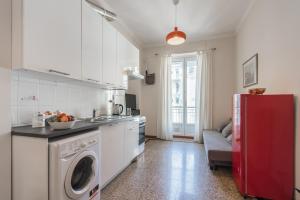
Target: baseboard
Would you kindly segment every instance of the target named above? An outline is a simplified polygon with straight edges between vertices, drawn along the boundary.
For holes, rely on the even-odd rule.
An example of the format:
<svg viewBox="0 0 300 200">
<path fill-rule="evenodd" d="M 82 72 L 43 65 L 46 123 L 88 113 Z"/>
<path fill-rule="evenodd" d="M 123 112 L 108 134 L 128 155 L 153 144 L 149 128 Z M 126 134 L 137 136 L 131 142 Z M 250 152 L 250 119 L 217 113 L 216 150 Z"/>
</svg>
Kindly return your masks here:
<svg viewBox="0 0 300 200">
<path fill-rule="evenodd" d="M 149 135 L 145 135 L 146 138 L 156 139 L 157 137 L 158 136 Z"/>
<path fill-rule="evenodd" d="M 177 135 L 173 135 L 173 138 L 177 138 L 188 139 L 194 139 L 194 137 L 193 136 L 189 136 Z"/>
<path fill-rule="evenodd" d="M 177 138 L 188 139 L 194 139 L 194 137 L 192 136 L 187 136 L 177 135 L 173 135 L 173 138 Z M 157 136 L 149 135 L 145 135 L 146 138 L 153 139 L 157 139 Z"/>
</svg>

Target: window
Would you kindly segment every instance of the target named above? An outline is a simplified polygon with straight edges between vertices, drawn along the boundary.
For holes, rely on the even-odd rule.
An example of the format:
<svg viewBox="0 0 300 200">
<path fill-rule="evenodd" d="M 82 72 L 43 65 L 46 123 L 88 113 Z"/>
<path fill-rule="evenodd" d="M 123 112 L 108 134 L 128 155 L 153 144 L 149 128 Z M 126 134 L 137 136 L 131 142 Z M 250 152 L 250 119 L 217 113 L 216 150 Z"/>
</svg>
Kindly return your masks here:
<svg viewBox="0 0 300 200">
<path fill-rule="evenodd" d="M 193 136 L 195 132 L 195 126 L 196 108 L 195 110 L 196 102 L 195 100 L 196 96 L 196 81 L 197 59 L 197 55 L 189 55 L 185 56 L 184 55 L 180 56 L 172 56 L 171 68 L 169 71 L 171 74 L 171 109 L 170 109 L 172 128 L 173 135 Z"/>
</svg>

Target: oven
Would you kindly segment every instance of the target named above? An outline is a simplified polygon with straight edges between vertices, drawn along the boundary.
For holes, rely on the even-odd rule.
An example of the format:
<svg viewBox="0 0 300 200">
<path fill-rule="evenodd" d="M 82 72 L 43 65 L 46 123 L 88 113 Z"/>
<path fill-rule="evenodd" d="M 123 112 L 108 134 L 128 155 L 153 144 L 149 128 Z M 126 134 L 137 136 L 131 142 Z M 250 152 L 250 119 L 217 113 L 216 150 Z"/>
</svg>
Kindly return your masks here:
<svg viewBox="0 0 300 200">
<path fill-rule="evenodd" d="M 140 117 L 139 120 L 139 145 L 141 145 L 145 143 L 145 130 L 146 118 L 144 117 Z"/>
</svg>

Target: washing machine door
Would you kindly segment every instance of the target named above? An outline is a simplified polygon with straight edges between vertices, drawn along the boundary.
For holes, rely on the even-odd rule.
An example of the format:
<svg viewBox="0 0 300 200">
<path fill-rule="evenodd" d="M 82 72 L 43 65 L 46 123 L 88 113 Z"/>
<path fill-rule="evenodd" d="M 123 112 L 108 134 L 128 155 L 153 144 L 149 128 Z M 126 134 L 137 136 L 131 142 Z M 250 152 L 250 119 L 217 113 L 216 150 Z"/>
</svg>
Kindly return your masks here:
<svg viewBox="0 0 300 200">
<path fill-rule="evenodd" d="M 91 189 L 90 187 L 93 182 L 98 175 L 98 159 L 96 153 L 92 151 L 84 151 L 76 157 L 74 159 L 71 163 L 68 169 L 65 179 L 65 190 L 68 197 L 72 199 L 78 199 Z"/>
</svg>

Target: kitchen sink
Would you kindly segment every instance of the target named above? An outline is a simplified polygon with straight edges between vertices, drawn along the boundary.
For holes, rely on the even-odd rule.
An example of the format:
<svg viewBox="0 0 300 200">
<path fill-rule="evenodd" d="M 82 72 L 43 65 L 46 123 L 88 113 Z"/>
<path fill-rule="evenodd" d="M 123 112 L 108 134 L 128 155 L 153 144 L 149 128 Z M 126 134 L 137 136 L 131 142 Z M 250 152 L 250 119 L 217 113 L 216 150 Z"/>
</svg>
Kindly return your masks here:
<svg viewBox="0 0 300 200">
<path fill-rule="evenodd" d="M 121 116 L 115 115 L 117 116 L 102 116 L 90 119 L 91 122 L 95 122 L 96 124 L 96 122 L 107 121 L 113 120 L 122 119 L 126 118 L 128 116 Z"/>
</svg>

